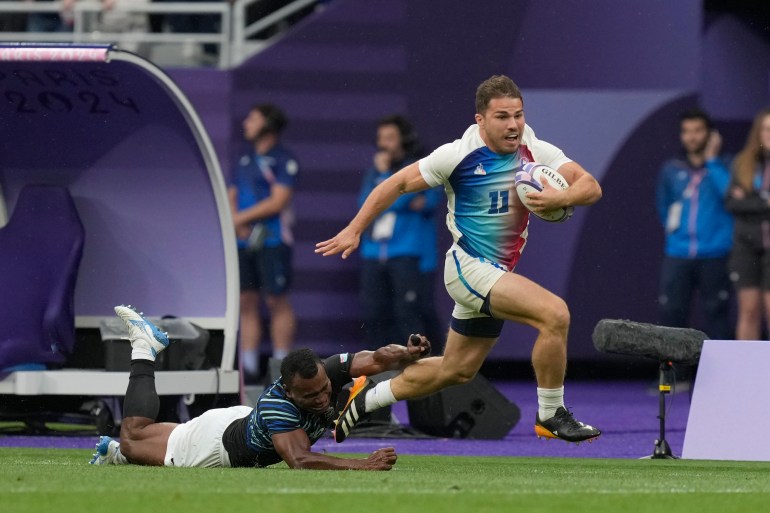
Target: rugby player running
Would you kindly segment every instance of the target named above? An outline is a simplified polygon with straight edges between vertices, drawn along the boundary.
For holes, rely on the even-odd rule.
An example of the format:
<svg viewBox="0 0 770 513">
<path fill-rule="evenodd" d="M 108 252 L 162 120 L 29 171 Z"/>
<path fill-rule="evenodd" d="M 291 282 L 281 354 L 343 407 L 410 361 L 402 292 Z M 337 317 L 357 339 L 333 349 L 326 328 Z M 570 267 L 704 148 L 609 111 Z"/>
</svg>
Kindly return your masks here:
<svg viewBox="0 0 770 513">
<path fill-rule="evenodd" d="M 445 285 L 455 303 L 444 356 L 420 360 L 393 379 L 375 384 L 363 377 L 356 380 L 350 400 L 337 421 L 334 433 L 337 442 L 344 441 L 351 427 L 371 411 L 398 401 L 426 395 L 451 385 L 462 384 L 472 379 L 499 338 L 505 319 L 534 327 L 539 332 L 532 351 L 532 361 L 537 381 L 538 411 L 534 422 L 537 436 L 576 442 L 596 439 L 601 433 L 598 429 L 576 420 L 564 404 L 564 384 L 567 356 L 567 341 L 570 313 L 564 300 L 532 281 L 513 272 L 527 240 L 529 214 L 515 192 L 514 175 L 517 168 L 528 162 L 538 162 L 557 170 L 571 184 L 567 190 L 557 190 L 545 183 L 543 192 L 528 194 L 533 210 L 543 212 L 562 207 L 591 205 L 599 200 L 602 194 L 599 184 L 582 166 L 566 157 L 560 149 L 536 138 L 533 131 L 525 122 L 522 93 L 513 81 L 505 76 L 494 76 L 479 85 L 476 95 L 476 124 L 470 126 L 460 139 L 440 147 L 428 156 L 403 168 L 374 189 L 350 224 L 331 239 L 318 243 L 315 251 L 325 256 L 340 254 L 345 259 L 357 248 L 364 229 L 401 195 L 443 185 L 448 199 L 447 225 L 454 241 L 445 259 Z"/>
</svg>

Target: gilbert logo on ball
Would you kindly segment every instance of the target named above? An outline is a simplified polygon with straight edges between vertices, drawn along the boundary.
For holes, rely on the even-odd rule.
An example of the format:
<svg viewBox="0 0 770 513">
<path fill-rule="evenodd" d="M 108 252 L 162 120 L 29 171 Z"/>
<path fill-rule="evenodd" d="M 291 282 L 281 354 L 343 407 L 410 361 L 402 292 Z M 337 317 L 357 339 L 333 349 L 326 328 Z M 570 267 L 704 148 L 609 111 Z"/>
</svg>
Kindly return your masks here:
<svg viewBox="0 0 770 513">
<path fill-rule="evenodd" d="M 531 212 L 538 217 L 549 222 L 563 222 L 569 219 L 574 211 L 573 207 L 562 208 L 562 207 L 540 213 L 536 212 L 532 210 L 531 201 L 526 195 L 535 192 L 541 192 L 543 189 L 542 183 L 546 182 L 552 187 L 558 189 L 565 190 L 570 186 L 565 178 L 557 171 L 543 164 L 533 163 L 524 164 L 515 174 L 515 186 L 518 197 L 524 206 Z"/>
</svg>

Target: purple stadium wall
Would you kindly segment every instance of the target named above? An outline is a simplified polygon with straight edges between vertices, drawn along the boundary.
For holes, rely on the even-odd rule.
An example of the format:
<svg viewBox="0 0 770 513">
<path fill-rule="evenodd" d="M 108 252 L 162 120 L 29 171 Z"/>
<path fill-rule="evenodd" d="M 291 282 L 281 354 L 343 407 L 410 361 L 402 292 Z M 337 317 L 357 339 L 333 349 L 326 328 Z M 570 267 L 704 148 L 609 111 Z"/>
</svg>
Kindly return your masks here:
<svg viewBox="0 0 770 513">
<path fill-rule="evenodd" d="M 630 16 L 620 2 L 565 2 L 545 9 L 537 2 L 519 1 L 514 9 L 504 0 L 471 5 L 466 3 L 439 10 L 435 2 L 343 1 L 333 3 L 283 41 L 254 58 L 233 73 L 233 105 L 236 119 L 255 101 L 271 101 L 284 105 L 292 120 L 285 139 L 298 151 L 303 169 L 296 203 L 298 212 L 297 285 L 294 296 L 300 318 L 299 342 L 331 351 L 343 347 L 354 347 L 363 334 L 357 305 L 358 269 L 356 262 L 315 256 L 312 244 L 334 234 L 353 215 L 362 172 L 370 161 L 375 121 L 383 115 L 399 111 L 412 117 L 428 149 L 458 137 L 473 120 L 473 95 L 478 82 L 497 72 L 511 75 L 524 90 L 528 120 L 540 137 L 555 143 L 602 179 L 639 124 L 674 101 L 694 96 L 699 80 L 700 2 L 652 2 L 644 12 Z M 591 209 L 580 212 L 565 226 L 549 226 L 533 220 L 530 241 L 518 271 L 569 298 L 570 276 L 586 274 L 576 255 L 580 241 L 605 223 L 588 224 Z M 527 359 L 533 338 L 530 330 L 508 326 L 493 356 L 499 358 Z M 587 326 L 602 317 L 602 310 L 618 302 L 597 297 L 592 303 L 572 303 L 573 316 Z M 625 292 L 625 316 L 649 319 L 653 311 L 645 302 L 651 291 L 644 290 L 638 300 Z M 573 331 L 571 352 L 580 358 L 597 358 L 585 327 Z M 650 175 L 649 160 L 619 167 L 617 171 L 624 176 Z M 438 310 L 445 322 L 452 306 L 441 283 L 437 283 Z M 651 196 L 623 197 L 630 211 L 649 209 Z M 613 250 L 605 239 L 599 249 L 590 248 L 591 257 Z M 442 252 L 450 243 L 444 227 L 439 230 Z M 657 233 L 654 219 L 642 222 L 648 232 Z M 644 137 L 629 144 L 647 147 Z M 657 259 L 659 247 L 649 250 Z M 682 20 L 673 28 L 670 19 Z M 669 123 L 675 114 L 667 111 Z"/>
<path fill-rule="evenodd" d="M 529 245 L 518 270 L 568 299 L 573 317 L 570 347 L 571 358 L 605 360 L 591 347 L 590 334 L 596 321 L 604 317 L 625 317 L 641 321 L 656 321 L 656 289 L 663 240 L 652 209 L 655 176 L 661 161 L 678 151 L 676 119 L 679 110 L 702 99 L 725 131 L 725 148 L 733 153 L 742 142 L 747 120 L 767 100 L 768 80 L 767 59 L 768 41 L 742 32 L 740 24 L 726 16 L 704 22 L 700 0 L 650 0 L 640 9 L 629 9 L 627 2 L 574 0 L 550 4 L 531 0 L 491 0 L 485 3 L 393 0 L 337 0 L 305 20 L 287 36 L 234 71 L 170 70 L 199 112 L 218 152 L 225 175 L 243 146 L 239 123 L 251 103 L 272 101 L 283 106 L 291 117 L 285 140 L 298 154 L 302 168 L 294 205 L 297 211 L 296 282 L 293 298 L 300 321 L 297 344 L 311 346 L 323 353 L 356 349 L 363 334 L 358 306 L 358 259 L 320 258 L 313 253 L 314 243 L 334 234 L 354 213 L 361 174 L 371 160 L 375 122 L 381 116 L 396 112 L 411 116 L 427 150 L 457 137 L 473 120 L 473 95 L 478 82 L 497 72 L 511 75 L 524 90 L 527 119 L 540 137 L 556 144 L 600 179 L 606 196 L 597 206 L 581 210 L 568 224 L 553 226 L 533 220 Z M 166 280 L 158 303 L 204 297 L 206 275 L 222 273 L 221 267 L 200 269 L 193 255 L 171 255 L 152 245 L 152 256 L 161 262 L 172 256 L 188 262 L 197 284 Z M 85 259 L 78 291 L 78 306 L 96 311 L 106 298 L 92 295 L 100 280 L 87 273 L 111 266 L 106 256 L 93 253 Z M 531 330 L 508 326 L 492 357 L 500 359 L 527 359 L 533 337 Z M 190 197 L 181 187 L 166 183 L 180 218 L 202 215 L 201 204 L 210 205 L 210 199 Z M 161 159 L 164 152 L 184 152 L 184 144 L 164 139 L 162 145 L 144 133 L 144 145 Z M 446 322 L 452 305 L 440 282 L 436 284 L 437 310 Z M 120 169 L 131 156 L 111 152 L 101 157 Z M 8 170 L 20 153 L 3 148 L 3 167 Z M 75 156 L 52 139 L 64 167 Z M 19 186 L 0 169 L 0 184 L 6 192 Z M 439 236 L 442 250 L 449 246 L 449 235 L 442 225 Z M 79 187 L 96 188 L 93 177 L 83 176 Z M 112 186 L 134 187 L 118 173 Z M 124 283 L 145 291 L 156 283 Z M 87 211 L 97 196 L 78 205 Z M 22 150 L 34 155 L 37 144 Z M 741 59 L 739 55 L 756 55 L 756 60 Z M 152 169 L 132 170 L 152 176 Z M 103 243 L 121 244 L 117 236 Z"/>
<path fill-rule="evenodd" d="M 713 16 L 705 24 L 701 1 L 654 0 L 633 11 L 624 2 L 574 0 L 546 6 L 540 2 L 495 0 L 479 4 L 396 0 L 337 0 L 306 20 L 287 37 L 232 72 L 226 82 L 231 94 L 229 120 L 210 110 L 216 132 L 212 135 L 225 170 L 243 148 L 239 122 L 251 103 L 271 100 L 283 106 L 292 118 L 285 139 L 299 155 L 303 171 L 297 194 L 297 285 L 293 296 L 300 321 L 297 343 L 327 352 L 357 347 L 363 334 L 358 306 L 358 260 L 323 259 L 312 253 L 314 243 L 335 233 L 353 215 L 362 171 L 370 163 L 375 120 L 392 112 L 411 116 L 427 150 L 457 137 L 473 119 L 473 95 L 478 82 L 495 73 L 508 73 L 524 90 L 527 119 L 540 137 L 556 144 L 600 179 L 606 196 L 597 206 L 582 210 L 566 225 L 552 226 L 533 220 L 530 240 L 518 271 L 568 299 L 573 316 L 569 356 L 574 359 L 605 361 L 591 346 L 590 335 L 599 318 L 619 317 L 656 322 L 657 283 L 663 237 L 653 211 L 654 182 L 661 162 L 679 151 L 676 122 L 679 111 L 701 101 L 715 113 L 728 152 L 734 153 L 742 143 L 748 119 L 767 97 L 767 69 L 733 57 L 737 55 L 769 56 L 768 42 L 741 29 L 741 24 L 727 15 Z M 534 331 L 509 324 L 492 356 L 498 359 L 528 359 Z M 452 305 L 440 282 L 436 284 L 437 310 L 446 322 Z M 195 102 L 199 82 L 176 76 Z M 451 241 L 441 222 L 438 236 L 443 251 Z M 748 88 L 741 76 L 753 68 Z M 227 136 L 217 133 L 229 124 Z"/>
</svg>

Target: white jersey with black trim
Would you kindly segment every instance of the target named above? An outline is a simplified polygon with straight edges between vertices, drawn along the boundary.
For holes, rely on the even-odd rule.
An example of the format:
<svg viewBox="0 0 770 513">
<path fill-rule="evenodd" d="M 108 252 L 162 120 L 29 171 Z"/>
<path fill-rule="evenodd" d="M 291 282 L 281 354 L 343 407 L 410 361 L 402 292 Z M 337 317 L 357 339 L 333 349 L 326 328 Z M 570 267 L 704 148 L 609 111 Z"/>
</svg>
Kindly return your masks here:
<svg viewBox="0 0 770 513">
<path fill-rule="evenodd" d="M 533 130 L 525 124 L 519 148 L 514 154 L 497 154 L 486 146 L 479 133 L 479 126 L 475 123 L 467 129 L 461 139 L 441 146 L 419 161 L 419 169 L 424 180 L 432 187 L 443 184 L 448 201 L 447 225 L 456 243 L 472 256 L 484 258 L 513 270 L 518 261 L 526 243 L 529 213 L 518 198 L 515 189 L 514 177 L 516 169 L 529 162 L 541 163 L 555 169 L 570 161 L 558 147 L 537 139 Z"/>
</svg>

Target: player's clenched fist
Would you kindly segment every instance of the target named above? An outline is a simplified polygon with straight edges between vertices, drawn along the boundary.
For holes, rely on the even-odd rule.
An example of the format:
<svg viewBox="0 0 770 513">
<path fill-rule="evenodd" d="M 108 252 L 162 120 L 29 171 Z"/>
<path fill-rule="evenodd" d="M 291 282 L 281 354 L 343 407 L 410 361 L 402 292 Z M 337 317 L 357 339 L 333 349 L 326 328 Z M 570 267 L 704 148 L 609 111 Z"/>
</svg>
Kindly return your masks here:
<svg viewBox="0 0 770 513">
<path fill-rule="evenodd" d="M 397 456 L 393 447 L 388 447 L 386 448 L 379 449 L 370 454 L 365 462 L 364 468 L 367 470 L 375 470 L 379 471 L 386 470 L 390 470 L 397 460 Z"/>
<path fill-rule="evenodd" d="M 416 360 L 423 357 L 430 355 L 431 351 L 431 345 L 429 341 L 425 336 L 418 334 L 411 334 L 406 345 L 408 353 Z"/>
</svg>

